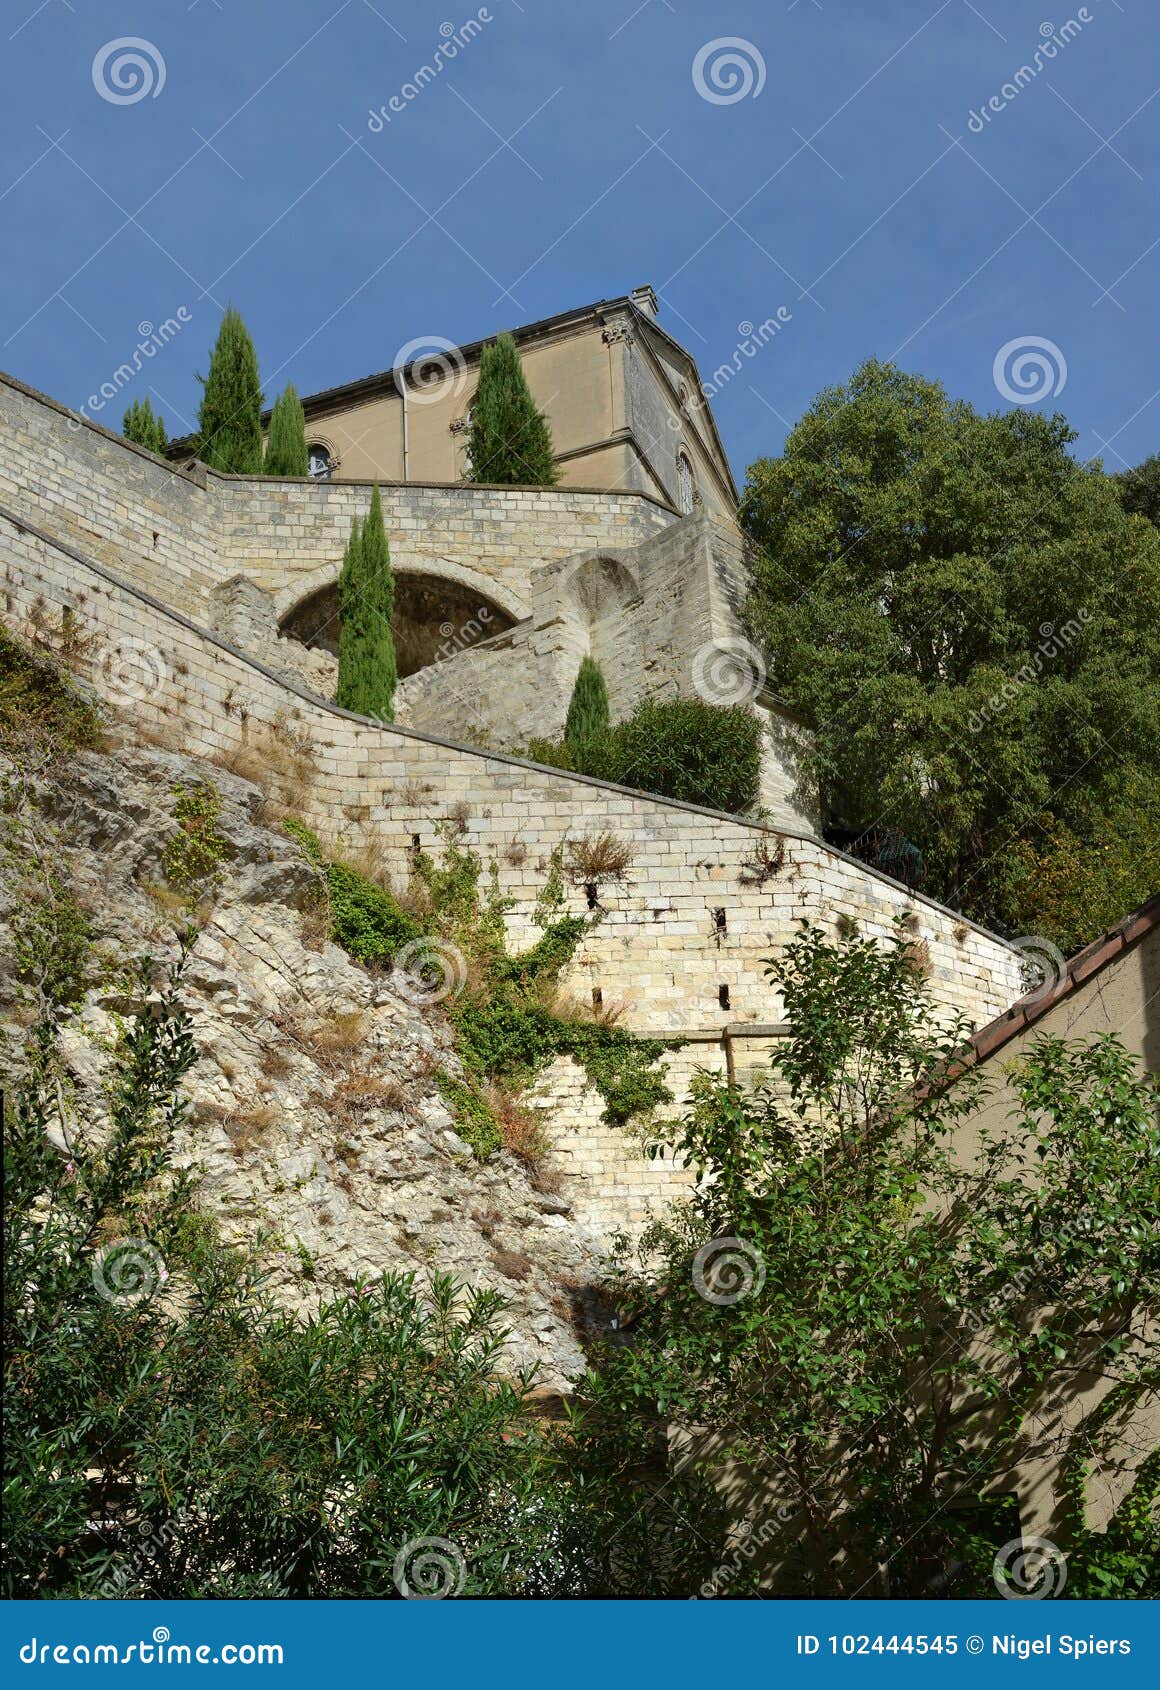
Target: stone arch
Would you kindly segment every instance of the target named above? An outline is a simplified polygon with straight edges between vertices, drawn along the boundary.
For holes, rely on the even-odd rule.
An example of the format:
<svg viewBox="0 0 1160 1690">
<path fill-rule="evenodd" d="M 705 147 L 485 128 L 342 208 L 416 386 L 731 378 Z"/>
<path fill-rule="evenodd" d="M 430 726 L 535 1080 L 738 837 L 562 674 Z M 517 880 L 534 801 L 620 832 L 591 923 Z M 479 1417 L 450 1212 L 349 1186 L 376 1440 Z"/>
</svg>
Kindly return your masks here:
<svg viewBox="0 0 1160 1690">
<path fill-rule="evenodd" d="M 527 615 L 526 607 L 511 591 L 486 576 L 444 559 L 421 560 L 413 558 L 395 565 L 395 607 L 393 627 L 400 680 L 431 664 L 510 629 Z M 278 632 L 311 648 L 337 653 L 341 624 L 338 591 L 339 566 L 328 565 L 277 596 Z"/>
<path fill-rule="evenodd" d="M 623 635 L 626 623 L 641 603 L 640 587 L 635 575 L 620 558 L 604 553 L 591 553 L 579 558 L 572 564 L 562 585 L 562 597 L 568 619 L 581 630 L 589 654 L 599 662 L 606 658 Z"/>
</svg>

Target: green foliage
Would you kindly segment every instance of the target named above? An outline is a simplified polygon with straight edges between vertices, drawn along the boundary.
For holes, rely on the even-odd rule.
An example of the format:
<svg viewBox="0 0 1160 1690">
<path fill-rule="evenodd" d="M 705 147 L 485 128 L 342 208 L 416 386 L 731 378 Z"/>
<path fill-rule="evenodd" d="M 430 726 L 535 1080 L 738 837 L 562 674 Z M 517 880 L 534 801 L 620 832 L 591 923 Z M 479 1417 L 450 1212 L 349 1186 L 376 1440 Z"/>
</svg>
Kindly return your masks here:
<svg viewBox="0 0 1160 1690">
<path fill-rule="evenodd" d="M 423 928 L 402 910 L 392 893 L 343 861 L 325 861 L 319 838 L 300 821 L 288 818 L 283 824 L 284 830 L 297 840 L 308 860 L 320 870 L 328 908 L 329 937 L 367 967 L 387 968 L 402 945 L 423 937 Z"/>
<path fill-rule="evenodd" d="M 611 728 L 576 741 L 553 742 L 533 740 L 525 750 L 530 759 L 688 803 L 739 815 L 752 808 L 759 793 L 762 739 L 761 723 L 753 712 L 744 706 L 714 707 L 699 699 L 679 698 L 662 701 L 642 699 L 630 717 Z"/>
<path fill-rule="evenodd" d="M 477 1085 L 456 1078 L 441 1069 L 437 1075 L 440 1093 L 455 1118 L 458 1135 L 471 1147 L 477 1157 L 485 1159 L 501 1149 L 503 1144 L 502 1130 L 493 1110 Z"/>
<path fill-rule="evenodd" d="M 375 484 L 369 514 L 362 525 L 354 518 L 339 583 L 341 625 L 336 702 L 348 711 L 393 721 L 393 700 L 398 677 L 391 623 L 394 601 L 394 583 L 383 519 L 379 483 Z"/>
<path fill-rule="evenodd" d="M 93 934 L 91 922 L 79 904 L 67 878 L 60 866 L 39 864 L 37 874 L 29 874 L 17 888 L 17 898 L 11 919 L 13 960 L 18 981 L 34 990 L 44 1008 L 59 1008 L 73 1004 L 83 997 L 88 983 Z"/>
<path fill-rule="evenodd" d="M 330 899 L 331 937 L 353 957 L 369 967 L 387 966 L 402 945 L 423 936 L 421 927 L 402 911 L 390 893 L 349 866 L 341 863 L 329 863 L 325 870 Z"/>
<path fill-rule="evenodd" d="M 450 944 L 460 953 L 464 975 L 443 1005 L 454 1031 L 464 1077 L 440 1076 L 440 1086 L 457 1119 L 460 1135 L 483 1157 L 499 1147 L 502 1134 L 486 1090 L 497 1082 L 514 1092 L 528 1085 L 556 1055 L 573 1055 L 605 1101 L 605 1119 L 619 1126 L 671 1099 L 657 1060 L 682 1041 L 640 1039 L 622 1029 L 557 1010 L 559 979 L 589 927 L 587 920 L 568 916 L 545 917 L 543 934 L 531 948 L 513 956 L 506 952 L 503 903 L 494 884 L 481 893 L 482 863 L 477 855 L 463 848 L 452 828 L 445 828 L 439 857 L 421 852 L 414 860 L 411 904 L 422 908 L 422 918 L 405 913 L 391 893 L 345 863 L 325 861 L 319 839 L 298 821 L 283 824 L 324 874 L 329 896 L 329 935 L 359 961 L 370 967 L 389 967 L 402 944 L 427 939 L 434 959 Z M 410 966 L 423 970 L 423 950 L 413 953 Z"/>
<path fill-rule="evenodd" d="M 1076 951 L 1146 901 L 1160 884 L 1160 786 L 1129 769 L 1124 776 L 1124 788 L 1112 801 L 1108 812 L 1093 811 L 1086 839 L 1048 814 L 1034 842 L 1023 837 L 1011 847 L 1000 907 L 1008 926 L 1022 925 L 1028 932 L 1048 936 L 1066 952 Z"/>
<path fill-rule="evenodd" d="M 513 337 L 505 332 L 484 348 L 481 358 L 479 380 L 472 406 L 468 443 L 472 482 L 507 485 L 554 486 L 557 479 L 549 424 L 533 400 Z"/>
<path fill-rule="evenodd" d="M 44 653 L 35 652 L 0 625 L 0 749 L 22 764 L 32 760 L 41 764 L 99 744 L 100 722 L 95 710 L 53 660 Z"/>
<path fill-rule="evenodd" d="M 716 708 L 698 699 L 680 698 L 660 702 L 644 699 L 629 717 L 614 730 L 615 779 L 622 785 L 652 790 L 681 801 L 740 814 L 754 803 L 758 793 L 761 753 L 761 726 L 757 717 L 745 707 Z"/>
<path fill-rule="evenodd" d="M 1012 1115 L 995 1126 L 977 1114 L 984 1083 L 977 1068 L 946 1084 L 962 1029 L 938 1026 L 904 932 L 884 947 L 856 937 L 837 946 L 807 927 L 775 970 L 791 1031 L 773 1060 L 771 1083 L 748 1093 L 706 1074 L 672 1144 L 695 1171 L 695 1193 L 643 1238 L 640 1268 L 624 1258 L 620 1301 L 637 1315 L 631 1352 L 610 1347 L 598 1360 L 606 1391 L 641 1418 L 664 1414 L 706 1433 L 693 1461 L 708 1474 L 731 1456 L 773 1484 L 779 1525 L 768 1546 L 768 1593 L 783 1596 L 927 1596 L 940 1575 L 949 1595 L 994 1596 L 990 1559 L 966 1553 L 968 1534 L 949 1505 L 1009 1489 L 1012 1468 L 1049 1433 L 1078 1460 L 1092 1452 L 1093 1440 L 1057 1418 L 1094 1355 L 1121 1408 L 1144 1405 L 1160 1352 L 1148 1315 L 1160 1269 L 1158 1081 L 1142 1077 L 1113 1037 L 1072 1043 L 1042 1038 L 1012 1074 Z M 1102 1577 L 1137 1578 L 1155 1534 L 1139 1498 L 1155 1483 L 1154 1467 L 1120 1526 L 1126 1546 L 1076 1531 L 1076 1576 L 1093 1595 Z"/>
<path fill-rule="evenodd" d="M 304 411 L 294 384 L 288 384 L 275 403 L 270 419 L 263 473 L 272 476 L 306 476 L 309 470 Z"/>
<path fill-rule="evenodd" d="M 225 311 L 206 377 L 198 415 L 197 452 L 202 461 L 224 474 L 255 475 L 262 471 L 262 441 L 261 418 L 263 400 L 255 348 L 241 315 L 231 306 Z"/>
<path fill-rule="evenodd" d="M 194 901 L 213 892 L 219 884 L 229 844 L 220 829 L 221 799 L 215 784 L 207 778 L 188 783 L 177 783 L 170 788 L 175 799 L 174 816 L 178 826 L 167 842 L 162 857 L 162 868 L 169 885 Z"/>
<path fill-rule="evenodd" d="M 298 818 L 285 818 L 282 824 L 283 830 L 298 843 L 305 857 L 312 865 L 321 867 L 323 861 L 322 847 L 318 836 Z"/>
<path fill-rule="evenodd" d="M 1068 1597 L 1078 1599 L 1157 1599 L 1160 1595 L 1160 1450 L 1152 1451 L 1139 1466 L 1134 1482 L 1104 1529 L 1098 1532 L 1083 1526 L 1083 1511 L 1087 1502 L 1090 1465 L 1074 1448 L 1072 1454 L 1073 1491 L 1077 1525 L 1067 1558 Z M 1123 1393 L 1114 1394 L 1111 1403 L 1118 1405 Z M 1083 1429 L 1088 1434 L 1092 1416 Z"/>
<path fill-rule="evenodd" d="M 1009 839 L 1041 852 L 1054 820 L 1094 849 L 1127 775 L 1155 785 L 1160 769 L 1160 533 L 1124 512 L 1116 484 L 1098 468 L 1080 466 L 1067 451 L 1075 437 L 1063 418 L 1023 410 L 984 416 L 924 379 L 870 360 L 844 386 L 823 391 L 787 439 L 783 456 L 752 465 L 743 502 L 743 522 L 757 549 L 750 621 L 772 659 L 772 681 L 816 731 L 808 772 L 818 780 L 832 824 L 858 829 L 880 820 L 916 843 L 926 861 L 928 890 L 977 919 L 1023 932 L 1043 931 L 1011 894 Z"/>
<path fill-rule="evenodd" d="M 564 739 L 569 745 L 579 746 L 606 734 L 610 725 L 608 694 L 604 676 L 600 666 L 586 654 L 581 662 L 567 711 Z"/>
<path fill-rule="evenodd" d="M 424 1290 L 411 1277 L 388 1273 L 300 1317 L 273 1306 L 254 1258 L 225 1248 L 192 1209 L 189 1177 L 172 1173 L 169 1146 L 186 1110 L 179 1088 L 197 1056 L 179 996 L 179 972 L 161 981 L 143 964 L 134 989 L 150 1006 L 123 1026 L 104 1076 L 110 1115 L 99 1133 L 87 1119 L 69 1124 L 67 1158 L 48 1135 L 60 1129 L 49 1023 L 37 1027 L 4 1137 L 6 1596 L 28 1598 L 382 1598 L 409 1592 L 479 1596 L 664 1595 L 706 1574 L 720 1542 L 720 1505 L 703 1482 L 666 1474 L 652 1427 L 644 1438 L 630 1428 L 609 1447 L 595 1436 L 608 1411 L 596 1392 L 564 1434 L 543 1427 L 530 1412 L 531 1376 L 502 1377 L 503 1303 L 494 1291 L 469 1289 L 438 1273 Z M 410 1545 L 443 1538 L 442 1573 L 427 1585 Z M 674 1529 L 662 1489 L 683 1514 Z"/>
<path fill-rule="evenodd" d="M 143 400 L 134 400 L 124 415 L 122 433 L 126 439 L 158 455 L 164 455 L 168 444 L 168 437 L 164 420 L 153 411 L 150 398 L 146 396 Z"/>
<path fill-rule="evenodd" d="M 1153 526 L 1160 527 L 1160 454 L 1154 454 L 1138 465 L 1113 477 L 1119 490 L 1121 500 L 1126 511 L 1145 517 Z"/>
</svg>

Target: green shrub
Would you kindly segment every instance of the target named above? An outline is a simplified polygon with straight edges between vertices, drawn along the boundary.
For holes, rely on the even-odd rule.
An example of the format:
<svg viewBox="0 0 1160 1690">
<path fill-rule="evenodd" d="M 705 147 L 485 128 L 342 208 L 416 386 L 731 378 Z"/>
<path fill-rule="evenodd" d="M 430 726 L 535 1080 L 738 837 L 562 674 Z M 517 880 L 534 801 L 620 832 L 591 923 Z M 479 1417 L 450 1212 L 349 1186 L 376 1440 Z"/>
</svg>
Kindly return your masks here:
<svg viewBox="0 0 1160 1690">
<path fill-rule="evenodd" d="M 543 935 L 526 952 L 508 955 L 503 921 L 504 905 L 495 883 L 481 895 L 482 860 L 463 848 L 450 828 L 444 831 L 444 849 L 438 859 L 421 852 L 413 862 L 413 890 L 421 895 L 427 913 L 422 923 L 404 911 L 392 894 L 348 865 L 325 861 L 319 838 L 297 820 L 283 824 L 326 878 L 329 936 L 359 962 L 372 967 L 387 967 L 403 943 L 430 937 L 434 952 L 450 943 L 463 954 L 468 978 L 443 1002 L 463 1068 L 462 1081 L 441 1073 L 439 1087 L 456 1117 L 458 1131 L 480 1156 L 489 1155 L 502 1144 L 502 1129 L 484 1093 L 492 1081 L 514 1092 L 529 1084 L 558 1055 L 573 1055 L 605 1102 L 605 1120 L 620 1125 L 672 1098 L 656 1061 L 682 1041 L 640 1039 L 620 1028 L 559 1013 L 553 1006 L 560 977 L 588 929 L 590 922 L 577 916 L 551 917 L 546 906 Z"/>
<path fill-rule="evenodd" d="M 32 986 L 46 1005 L 65 1006 L 83 998 L 88 982 L 93 933 L 90 921 L 80 907 L 67 879 L 55 865 L 47 868 L 40 864 L 41 873 L 23 883 L 12 919 L 12 945 L 17 977 L 23 984 Z"/>
<path fill-rule="evenodd" d="M 325 867 L 330 900 L 331 937 L 357 960 L 369 966 L 386 966 L 404 943 L 422 936 L 422 929 L 402 910 L 389 892 L 347 865 L 332 862 Z"/>
<path fill-rule="evenodd" d="M 325 861 L 319 837 L 296 818 L 283 821 L 283 829 L 297 841 L 308 861 L 322 872 L 328 909 L 328 936 L 356 960 L 369 967 L 388 967 L 401 945 L 423 936 L 423 928 L 404 912 L 389 891 L 347 864 Z"/>
<path fill-rule="evenodd" d="M 605 678 L 599 665 L 587 654 L 581 662 L 569 704 L 565 726 L 564 740 L 571 745 L 578 745 L 607 732 L 610 724 L 609 703 Z"/>
<path fill-rule="evenodd" d="M 455 1118 L 457 1132 L 479 1158 L 484 1159 L 502 1148 L 502 1131 L 493 1111 L 476 1086 L 453 1077 L 441 1069 L 436 1077 L 441 1095 Z"/>
<path fill-rule="evenodd" d="M 100 723 L 95 709 L 49 656 L 33 651 L 0 625 L 0 745 L 7 754 L 20 760 L 32 753 L 38 758 L 62 756 L 100 743 Z"/>
<path fill-rule="evenodd" d="M 534 761 L 731 814 L 743 814 L 756 803 L 759 793 L 762 733 L 760 720 L 745 706 L 716 707 L 697 699 L 680 698 L 663 701 L 644 700 L 622 723 L 575 741 L 531 740 L 524 753 Z"/>
<path fill-rule="evenodd" d="M 673 799 L 739 814 L 754 803 L 758 795 L 761 753 L 761 723 L 747 707 L 716 708 L 698 699 L 679 698 L 660 703 L 645 699 L 614 734 L 616 779 L 620 784 L 654 790 Z"/>
<path fill-rule="evenodd" d="M 202 779 L 189 784 L 177 783 L 170 788 L 176 799 L 174 815 L 179 827 L 167 842 L 162 859 L 162 867 L 167 881 L 174 889 L 190 897 L 197 897 L 212 891 L 219 883 L 228 847 L 227 842 L 218 825 L 221 812 L 221 798 L 213 781 Z"/>
</svg>

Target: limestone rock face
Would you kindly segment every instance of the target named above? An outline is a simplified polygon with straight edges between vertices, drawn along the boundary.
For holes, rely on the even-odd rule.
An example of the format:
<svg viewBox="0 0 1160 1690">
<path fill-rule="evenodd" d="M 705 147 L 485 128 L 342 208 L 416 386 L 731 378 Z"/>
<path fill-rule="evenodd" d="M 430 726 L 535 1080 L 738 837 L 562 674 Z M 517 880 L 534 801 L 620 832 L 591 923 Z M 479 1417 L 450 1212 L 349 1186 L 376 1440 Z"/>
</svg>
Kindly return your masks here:
<svg viewBox="0 0 1160 1690">
<path fill-rule="evenodd" d="M 163 853 L 176 828 L 174 788 L 211 778 L 220 796 L 224 862 L 182 979 L 200 1058 L 185 1082 L 192 1106 L 174 1158 L 199 1176 L 201 1200 L 229 1238 L 259 1238 L 276 1296 L 301 1310 L 384 1270 L 452 1273 L 469 1284 L 491 1284 L 509 1298 L 507 1364 L 512 1371 L 537 1364 L 542 1386 L 559 1389 L 585 1366 L 579 1332 L 603 1258 L 595 1238 L 574 1220 L 568 1202 L 534 1187 L 524 1166 L 505 1151 L 481 1163 L 458 1136 L 436 1084 L 436 1071 L 460 1072 L 450 1032 L 439 1011 L 411 1003 L 390 975 L 366 971 L 318 932 L 317 875 L 288 835 L 264 822 L 261 789 L 212 765 L 164 750 L 126 748 L 77 756 L 62 781 L 41 788 L 38 809 L 54 825 L 75 890 L 104 949 L 166 961 L 178 956 L 176 926 L 186 918 L 164 886 Z M 72 1076 L 98 1122 L 99 1040 L 127 1005 L 112 987 L 96 987 L 64 1024 L 60 1043 Z M 10 1001 L 8 966 L 0 963 L 0 1002 Z M 12 953 L 0 924 L 0 955 Z"/>
</svg>

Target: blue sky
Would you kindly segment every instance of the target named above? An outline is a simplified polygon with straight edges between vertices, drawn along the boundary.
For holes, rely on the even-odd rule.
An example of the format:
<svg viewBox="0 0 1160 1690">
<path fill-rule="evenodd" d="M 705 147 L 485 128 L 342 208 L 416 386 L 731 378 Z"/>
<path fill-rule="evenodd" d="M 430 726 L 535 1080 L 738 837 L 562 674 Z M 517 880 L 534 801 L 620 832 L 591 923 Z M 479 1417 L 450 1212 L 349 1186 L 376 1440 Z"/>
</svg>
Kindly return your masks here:
<svg viewBox="0 0 1160 1690">
<path fill-rule="evenodd" d="M 76 407 L 131 354 L 145 326 L 186 312 L 190 323 L 143 371 L 126 398 L 152 391 L 175 433 L 190 423 L 222 304 L 236 303 L 254 332 L 269 397 L 291 378 L 304 394 L 390 366 L 403 343 L 431 335 L 464 342 L 652 281 L 662 298 L 661 320 L 695 355 L 705 376 L 735 353 L 743 324 L 760 323 L 784 306 L 791 319 L 714 401 L 737 477 L 756 455 L 773 452 L 820 387 L 844 380 L 865 356 L 893 357 L 989 410 L 1010 403 L 996 386 L 995 355 L 1010 342 L 1048 341 L 1038 404 L 1065 411 L 1080 434 L 1075 451 L 1119 469 L 1160 448 L 1156 294 L 1159 268 L 1160 7 L 1147 0 L 959 0 L 595 0 L 567 5 L 535 0 L 321 0 L 2 0 L 5 87 L 0 205 L 7 260 L 0 271 L 0 366 Z M 405 86 L 469 17 L 479 31 L 410 99 Z M 145 91 L 116 81 L 117 43 L 132 36 L 148 43 Z M 984 124 L 968 122 L 1039 49 L 1041 67 Z M 394 114 L 374 132 L 368 116 L 396 96 Z"/>
</svg>

